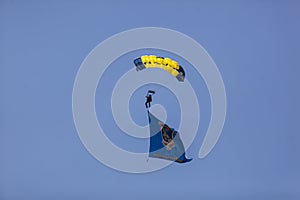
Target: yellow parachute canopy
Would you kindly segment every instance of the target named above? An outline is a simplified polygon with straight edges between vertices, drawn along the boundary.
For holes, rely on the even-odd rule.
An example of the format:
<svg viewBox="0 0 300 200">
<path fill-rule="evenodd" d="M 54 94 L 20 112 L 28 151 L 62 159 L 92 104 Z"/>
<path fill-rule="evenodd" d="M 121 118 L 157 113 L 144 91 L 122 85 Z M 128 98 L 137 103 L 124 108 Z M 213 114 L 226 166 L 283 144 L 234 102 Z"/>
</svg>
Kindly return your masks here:
<svg viewBox="0 0 300 200">
<path fill-rule="evenodd" d="M 134 63 L 136 67 L 137 71 L 141 70 L 145 68 L 160 68 L 166 71 L 177 78 L 180 81 L 184 81 L 185 75 L 184 69 L 175 61 L 169 58 L 160 57 L 153 55 L 144 55 L 134 60 Z"/>
</svg>

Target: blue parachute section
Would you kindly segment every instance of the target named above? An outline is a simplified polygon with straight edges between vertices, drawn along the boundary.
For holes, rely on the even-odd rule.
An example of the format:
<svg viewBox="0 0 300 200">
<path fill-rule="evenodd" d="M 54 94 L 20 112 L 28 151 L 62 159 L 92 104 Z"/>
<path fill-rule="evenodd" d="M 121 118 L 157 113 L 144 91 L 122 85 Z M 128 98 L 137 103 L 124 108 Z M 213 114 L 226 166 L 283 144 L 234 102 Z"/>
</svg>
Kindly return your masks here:
<svg viewBox="0 0 300 200">
<path fill-rule="evenodd" d="M 179 134 L 175 129 L 171 128 L 167 125 L 162 122 L 152 114 L 148 111 L 149 122 L 150 130 L 150 138 L 149 157 L 158 158 L 174 161 L 179 163 L 183 163 L 188 162 L 192 160 L 185 157 L 185 151 L 184 146 L 180 138 Z"/>
</svg>

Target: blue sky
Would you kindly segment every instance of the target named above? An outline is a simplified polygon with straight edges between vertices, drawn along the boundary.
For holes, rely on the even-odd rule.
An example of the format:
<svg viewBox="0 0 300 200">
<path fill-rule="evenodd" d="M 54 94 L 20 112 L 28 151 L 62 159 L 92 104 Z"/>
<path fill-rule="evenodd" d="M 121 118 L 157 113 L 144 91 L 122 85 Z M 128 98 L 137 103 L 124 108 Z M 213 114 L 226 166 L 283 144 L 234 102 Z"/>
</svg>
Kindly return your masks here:
<svg viewBox="0 0 300 200">
<path fill-rule="evenodd" d="M 1 0 L 0 5 L 0 90 L 1 94 L 0 115 L 0 199 L 97 199 L 101 198 L 124 199 L 182 198 L 197 199 L 299 199 L 300 174 L 299 145 L 300 140 L 299 129 L 300 96 L 299 91 L 299 53 L 300 39 L 299 14 L 300 3 L 296 1 L 186 1 L 86 1 L 9 1 Z M 227 116 L 221 138 L 209 156 L 202 160 L 196 158 L 210 119 L 210 108 L 209 95 L 201 77 L 189 76 L 198 91 L 197 95 L 201 102 L 201 120 L 199 132 L 187 154 L 195 159 L 191 163 L 183 165 L 173 164 L 162 170 L 147 174 L 129 174 L 116 171 L 105 166 L 91 156 L 80 141 L 72 118 L 72 91 L 76 74 L 81 64 L 90 51 L 102 41 L 114 34 L 133 28 L 147 26 L 165 27 L 179 31 L 193 38 L 204 47 L 216 63 L 223 78 L 227 95 Z M 109 136 L 113 142 L 125 149 L 143 151 L 145 143 L 113 131 L 117 136 Z M 100 90 L 109 91 L 112 81 L 102 89 L 101 80 L 97 90 L 96 100 L 103 98 L 104 108 L 100 103 L 96 105 L 98 116 L 107 115 L 109 121 L 111 113 L 105 107 L 108 96 Z M 131 62 L 128 54 L 115 61 L 106 73 L 104 80 L 116 80 L 123 71 L 113 72 L 114 68 L 121 62 Z M 142 115 L 137 108 L 132 114 L 137 123 L 143 124 Z M 166 106 L 168 113 L 178 104 L 172 97 L 171 104 Z M 142 87 L 133 97 L 132 105 L 143 92 Z M 115 130 L 115 124 L 103 122 L 108 130 Z M 174 117 L 170 122 L 176 126 L 179 114 L 174 111 Z M 130 109 L 135 110 L 131 104 Z"/>
</svg>

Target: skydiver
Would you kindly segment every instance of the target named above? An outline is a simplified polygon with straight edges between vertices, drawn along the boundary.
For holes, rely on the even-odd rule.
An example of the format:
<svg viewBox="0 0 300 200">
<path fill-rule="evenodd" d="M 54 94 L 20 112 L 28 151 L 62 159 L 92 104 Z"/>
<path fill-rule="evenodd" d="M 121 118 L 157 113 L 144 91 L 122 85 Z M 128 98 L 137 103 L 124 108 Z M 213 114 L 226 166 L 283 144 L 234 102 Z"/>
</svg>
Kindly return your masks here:
<svg viewBox="0 0 300 200">
<path fill-rule="evenodd" d="M 152 95 L 150 94 L 146 94 L 148 95 L 144 97 L 146 97 L 146 101 L 145 104 L 146 108 L 150 108 L 152 100 Z"/>
</svg>

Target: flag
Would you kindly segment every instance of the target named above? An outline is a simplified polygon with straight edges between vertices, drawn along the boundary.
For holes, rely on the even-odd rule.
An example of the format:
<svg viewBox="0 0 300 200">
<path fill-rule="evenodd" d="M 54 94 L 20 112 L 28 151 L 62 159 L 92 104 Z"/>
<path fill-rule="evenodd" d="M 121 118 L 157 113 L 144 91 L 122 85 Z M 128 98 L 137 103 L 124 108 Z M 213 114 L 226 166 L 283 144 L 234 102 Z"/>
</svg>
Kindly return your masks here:
<svg viewBox="0 0 300 200">
<path fill-rule="evenodd" d="M 174 161 L 179 163 L 183 163 L 191 161 L 193 159 L 189 159 L 187 157 L 186 159 L 184 146 L 180 138 L 179 134 L 175 129 L 170 127 L 166 124 L 165 124 L 148 111 L 149 122 L 150 132 L 150 138 L 149 157 L 158 158 Z"/>
</svg>

